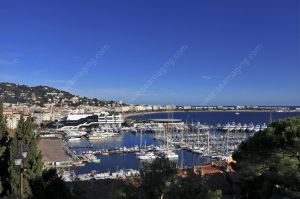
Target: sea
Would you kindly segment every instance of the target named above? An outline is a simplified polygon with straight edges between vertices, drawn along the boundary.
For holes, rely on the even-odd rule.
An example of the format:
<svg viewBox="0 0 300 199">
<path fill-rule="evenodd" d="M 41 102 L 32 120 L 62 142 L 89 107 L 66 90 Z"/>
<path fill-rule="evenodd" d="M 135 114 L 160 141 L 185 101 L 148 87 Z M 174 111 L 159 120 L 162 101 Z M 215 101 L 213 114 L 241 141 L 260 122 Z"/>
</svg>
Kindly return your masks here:
<svg viewBox="0 0 300 199">
<path fill-rule="evenodd" d="M 268 124 L 272 121 L 276 121 L 282 119 L 293 116 L 300 116 L 300 112 L 272 112 L 271 114 L 268 112 L 241 112 L 238 114 L 234 112 L 174 112 L 171 116 L 175 119 L 180 119 L 185 122 L 190 123 L 194 122 L 194 123 L 198 122 L 209 125 L 224 124 L 228 122 L 233 123 L 231 122 L 246 124 L 252 123 L 255 125 L 264 123 Z M 88 173 L 92 171 L 103 172 L 111 171 L 112 172 L 118 171 L 121 169 L 140 169 L 143 165 L 143 163 L 137 159 L 135 154 L 114 154 L 110 155 L 96 155 L 100 159 L 100 163 L 86 163 L 85 166 L 71 168 L 77 174 Z M 117 147 L 130 147 L 139 146 L 141 137 L 139 133 L 134 134 L 134 133 L 127 132 L 122 134 L 119 136 L 101 140 L 91 141 L 85 140 L 69 142 L 68 145 L 78 153 L 80 153 L 85 150 L 111 149 Z M 179 159 L 175 161 L 178 166 L 190 167 L 194 165 L 199 165 L 208 163 L 212 160 L 208 158 L 201 157 L 201 155 L 184 150 L 178 150 L 175 152 L 179 155 Z M 155 113 L 153 114 L 138 115 L 131 118 L 138 120 L 161 119 L 170 118 L 171 113 Z M 153 139 L 153 134 L 144 134 L 142 137 L 142 143 L 148 145 L 159 145 L 161 144 Z M 84 147 L 90 147 L 88 149 Z"/>
</svg>

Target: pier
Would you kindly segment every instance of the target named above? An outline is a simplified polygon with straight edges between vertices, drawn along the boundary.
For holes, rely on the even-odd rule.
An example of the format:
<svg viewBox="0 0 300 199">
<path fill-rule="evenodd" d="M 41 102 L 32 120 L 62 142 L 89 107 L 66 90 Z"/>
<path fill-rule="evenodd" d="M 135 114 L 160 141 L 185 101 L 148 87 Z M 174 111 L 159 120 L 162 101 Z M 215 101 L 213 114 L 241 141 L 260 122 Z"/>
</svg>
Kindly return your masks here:
<svg viewBox="0 0 300 199">
<path fill-rule="evenodd" d="M 86 154 L 103 155 L 119 154 L 128 153 L 136 153 L 142 151 L 147 151 L 147 152 L 156 150 L 158 148 L 152 145 L 151 146 L 141 147 L 136 146 L 134 147 L 126 148 L 128 147 L 115 148 L 109 149 L 93 150 L 84 151 L 82 154 Z"/>
</svg>

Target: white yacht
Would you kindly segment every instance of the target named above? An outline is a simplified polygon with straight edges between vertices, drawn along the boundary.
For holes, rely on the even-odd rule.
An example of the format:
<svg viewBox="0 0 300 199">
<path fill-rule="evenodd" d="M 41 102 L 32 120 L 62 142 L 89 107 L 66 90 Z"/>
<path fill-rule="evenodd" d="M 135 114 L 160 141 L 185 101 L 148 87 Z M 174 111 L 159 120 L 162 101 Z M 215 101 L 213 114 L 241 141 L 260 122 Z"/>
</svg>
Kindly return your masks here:
<svg viewBox="0 0 300 199">
<path fill-rule="evenodd" d="M 137 158 L 140 160 L 154 160 L 157 156 L 152 152 L 143 152 L 139 154 L 138 153 Z"/>
<path fill-rule="evenodd" d="M 264 122 L 263 125 L 261 125 L 260 129 L 261 131 L 267 129 L 267 126 Z"/>
<path fill-rule="evenodd" d="M 254 128 L 255 133 L 256 132 L 260 131 L 260 125 L 256 125 Z"/>
<path fill-rule="evenodd" d="M 246 131 L 248 126 L 247 124 L 243 124 L 241 128 L 242 131 Z"/>
<path fill-rule="evenodd" d="M 109 137 L 118 136 L 119 134 L 120 133 L 116 133 L 112 131 L 105 131 L 101 134 L 105 137 Z"/>
<path fill-rule="evenodd" d="M 236 126 L 234 122 L 229 126 L 229 131 L 230 131 L 234 130 Z"/>
<path fill-rule="evenodd" d="M 119 135 L 119 133 L 112 132 L 114 131 L 112 130 L 107 130 L 97 129 L 95 130 L 89 133 L 91 134 L 88 135 L 88 139 L 91 140 L 96 140 L 103 139 L 109 137 L 111 137 Z"/>
<path fill-rule="evenodd" d="M 166 158 L 171 159 L 178 159 L 179 156 L 177 156 L 179 155 L 174 152 L 170 150 L 164 150 L 160 152 L 162 153 L 160 154 L 163 154 Z"/>
<path fill-rule="evenodd" d="M 229 130 L 230 125 L 231 124 L 227 123 L 223 126 L 223 130 L 227 131 L 228 130 Z"/>
<path fill-rule="evenodd" d="M 102 132 L 97 129 L 98 130 L 95 130 L 91 132 L 89 132 L 91 133 L 87 136 L 89 140 L 100 140 L 104 138 L 105 137 L 101 134 L 104 132 Z"/>
<path fill-rule="evenodd" d="M 240 124 L 242 123 L 238 123 L 235 127 L 236 132 L 237 131 L 241 130 L 242 125 Z"/>
<path fill-rule="evenodd" d="M 177 156 L 179 155 L 173 152 L 170 151 L 166 153 L 166 157 L 169 159 L 178 159 L 179 156 Z"/>
<path fill-rule="evenodd" d="M 87 132 L 83 131 L 76 131 L 66 130 L 65 132 L 64 130 L 65 136 L 71 138 L 69 137 L 77 138 L 87 135 Z"/>
<path fill-rule="evenodd" d="M 96 158 L 98 157 L 92 154 L 85 154 L 84 156 L 91 162 L 96 163 L 100 163 L 100 159 L 98 158 Z"/>
<path fill-rule="evenodd" d="M 254 130 L 254 126 L 253 123 L 250 123 L 247 128 L 248 131 L 253 131 Z"/>
<path fill-rule="evenodd" d="M 206 149 L 205 147 L 201 147 L 195 150 L 191 150 L 195 153 L 202 154 L 203 153 L 207 150 Z"/>
<path fill-rule="evenodd" d="M 70 141 L 80 141 L 82 139 L 79 137 L 71 137 L 67 140 Z"/>
</svg>

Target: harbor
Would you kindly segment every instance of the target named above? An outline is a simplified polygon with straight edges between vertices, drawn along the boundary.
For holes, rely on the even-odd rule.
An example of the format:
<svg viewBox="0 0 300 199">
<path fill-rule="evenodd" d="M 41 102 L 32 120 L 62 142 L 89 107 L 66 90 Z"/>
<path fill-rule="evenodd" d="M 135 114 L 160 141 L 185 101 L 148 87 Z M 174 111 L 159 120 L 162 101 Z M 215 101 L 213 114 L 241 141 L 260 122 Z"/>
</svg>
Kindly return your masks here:
<svg viewBox="0 0 300 199">
<path fill-rule="evenodd" d="M 54 129 L 49 133 L 43 132 L 43 136 L 42 140 L 54 140 L 59 139 L 60 146 L 69 158 L 67 164 L 62 160 L 58 160 L 48 164 L 49 167 L 54 166 L 60 170 L 78 175 L 88 175 L 97 173 L 106 176 L 108 172 L 111 173 L 133 169 L 138 170 L 143 166 L 143 162 L 148 162 L 160 157 L 165 156 L 176 163 L 178 168 L 190 168 L 220 160 L 230 159 L 233 152 L 241 142 L 247 139 L 267 127 L 267 123 L 270 118 L 269 114 L 265 114 L 265 119 L 260 121 L 250 118 L 241 122 L 237 118 L 244 117 L 244 114 L 252 114 L 250 113 L 243 113 L 239 115 L 231 112 L 231 121 L 216 120 L 205 123 L 191 119 L 185 121 L 166 113 L 162 118 L 156 115 L 151 118 L 138 118 L 129 126 L 117 126 L 105 124 L 90 128 L 66 129 L 68 130 Z M 190 116 L 185 115 L 186 119 Z"/>
</svg>

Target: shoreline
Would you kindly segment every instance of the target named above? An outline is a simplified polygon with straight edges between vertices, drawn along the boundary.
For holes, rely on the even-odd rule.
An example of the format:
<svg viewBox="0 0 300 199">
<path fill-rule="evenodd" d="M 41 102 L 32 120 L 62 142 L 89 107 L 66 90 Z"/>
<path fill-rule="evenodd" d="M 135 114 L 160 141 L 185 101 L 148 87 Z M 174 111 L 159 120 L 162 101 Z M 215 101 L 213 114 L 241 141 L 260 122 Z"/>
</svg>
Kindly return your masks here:
<svg viewBox="0 0 300 199">
<path fill-rule="evenodd" d="M 143 115 L 155 114 L 162 113 L 166 113 L 183 112 L 255 112 L 253 113 L 257 112 L 282 113 L 300 113 L 299 111 L 286 111 L 280 112 L 272 110 L 175 110 L 173 111 L 159 111 L 143 112 L 129 113 L 125 113 L 123 114 L 123 118 L 125 119 L 136 116 Z"/>
</svg>

